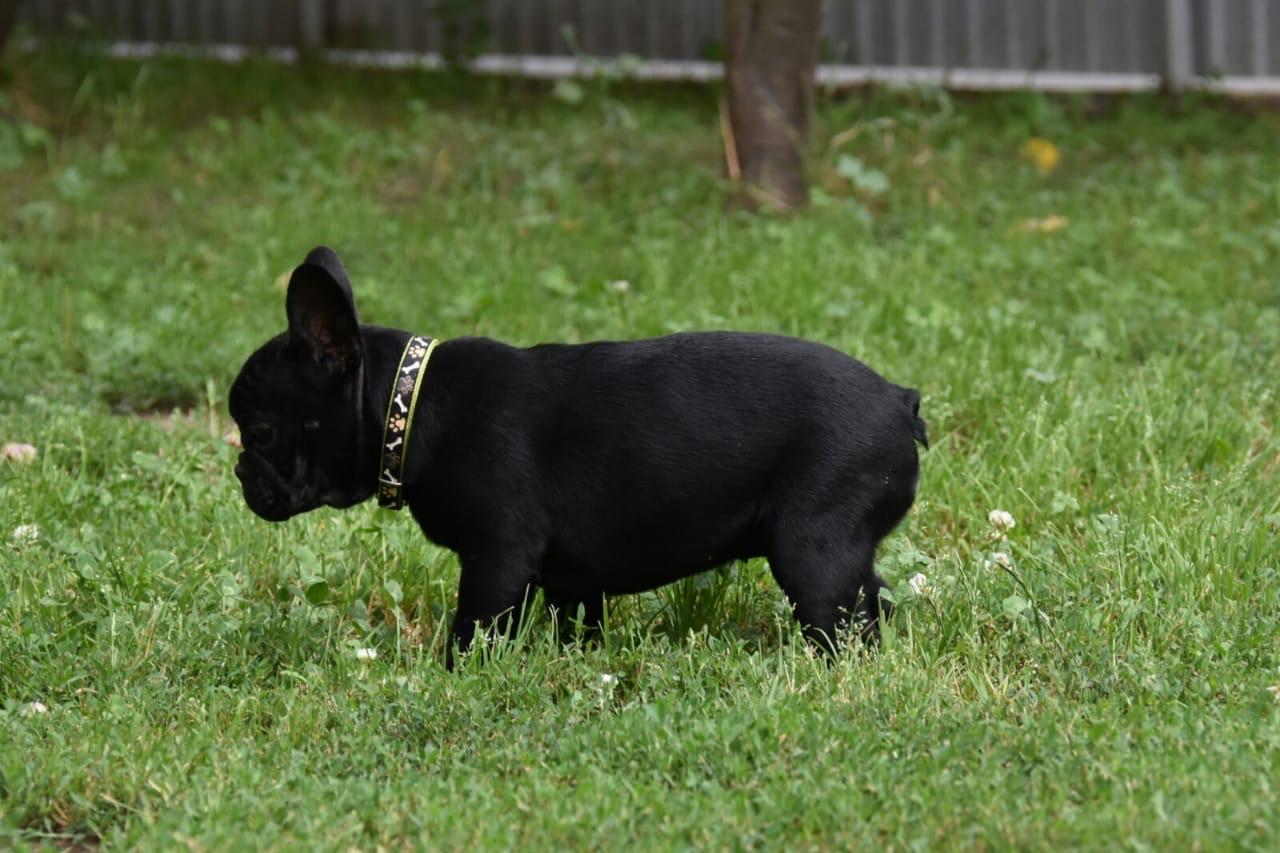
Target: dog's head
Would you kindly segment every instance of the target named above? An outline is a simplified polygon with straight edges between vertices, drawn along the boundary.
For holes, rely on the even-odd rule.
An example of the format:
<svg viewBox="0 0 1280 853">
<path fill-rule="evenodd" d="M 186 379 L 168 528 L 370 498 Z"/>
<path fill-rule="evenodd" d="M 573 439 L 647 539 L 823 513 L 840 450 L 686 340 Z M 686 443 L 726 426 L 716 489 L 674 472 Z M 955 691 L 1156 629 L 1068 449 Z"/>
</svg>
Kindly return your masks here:
<svg viewBox="0 0 1280 853">
<path fill-rule="evenodd" d="M 268 341 L 247 359 L 229 393 L 230 414 L 239 427 L 243 449 L 235 468 L 248 506 L 263 519 L 280 521 L 321 506 L 347 507 L 369 498 L 375 490 L 374 462 L 366 460 L 361 436 L 364 430 L 362 411 L 364 344 L 355 309 L 351 287 L 337 254 L 330 249 L 318 246 L 291 275 L 286 300 L 288 330 Z"/>
</svg>

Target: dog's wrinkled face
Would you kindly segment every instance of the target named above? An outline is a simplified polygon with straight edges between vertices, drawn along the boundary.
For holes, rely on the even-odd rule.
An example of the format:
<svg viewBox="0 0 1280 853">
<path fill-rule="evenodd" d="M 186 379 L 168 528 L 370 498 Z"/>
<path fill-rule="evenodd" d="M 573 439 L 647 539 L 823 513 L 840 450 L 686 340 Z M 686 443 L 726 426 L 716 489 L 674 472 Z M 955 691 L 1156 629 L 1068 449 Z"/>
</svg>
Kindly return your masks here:
<svg viewBox="0 0 1280 853">
<path fill-rule="evenodd" d="M 230 411 L 240 430 L 243 449 L 235 469 L 249 507 L 266 520 L 279 521 L 323 505 L 345 507 L 369 498 L 373 489 L 360 483 L 358 427 L 354 396 L 358 391 L 346 377 L 334 377 L 313 363 L 308 353 L 291 344 L 286 332 L 266 344 L 249 358 L 230 390 Z"/>
<path fill-rule="evenodd" d="M 321 506 L 346 507 L 367 499 L 374 493 L 373 461 L 365 459 L 361 442 L 362 344 L 349 284 L 335 254 L 323 247 L 312 252 L 291 278 L 287 301 L 289 330 L 267 342 L 247 360 L 229 391 L 229 412 L 239 427 L 243 449 L 235 468 L 248 506 L 265 520 L 280 521 Z"/>
</svg>

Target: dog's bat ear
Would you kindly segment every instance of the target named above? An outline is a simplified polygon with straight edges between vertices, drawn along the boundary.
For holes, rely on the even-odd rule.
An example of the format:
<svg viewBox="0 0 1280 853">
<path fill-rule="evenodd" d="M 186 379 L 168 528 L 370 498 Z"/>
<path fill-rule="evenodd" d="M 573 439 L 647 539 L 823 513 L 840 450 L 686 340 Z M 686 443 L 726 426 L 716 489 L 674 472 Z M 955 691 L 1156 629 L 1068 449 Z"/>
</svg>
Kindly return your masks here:
<svg viewBox="0 0 1280 853">
<path fill-rule="evenodd" d="M 321 246 L 312 250 L 292 274 L 287 291 L 286 306 L 290 337 L 309 351 L 316 363 L 324 366 L 335 373 L 356 367 L 363 355 L 363 346 L 350 283 L 337 254 L 328 247 Z"/>
</svg>

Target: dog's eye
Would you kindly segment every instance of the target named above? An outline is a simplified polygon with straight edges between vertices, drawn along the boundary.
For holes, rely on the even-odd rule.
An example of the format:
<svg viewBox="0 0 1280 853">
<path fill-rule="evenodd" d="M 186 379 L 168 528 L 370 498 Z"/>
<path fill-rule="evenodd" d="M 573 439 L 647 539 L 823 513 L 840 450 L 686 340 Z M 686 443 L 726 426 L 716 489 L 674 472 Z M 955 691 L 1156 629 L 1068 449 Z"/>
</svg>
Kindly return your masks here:
<svg viewBox="0 0 1280 853">
<path fill-rule="evenodd" d="M 304 431 L 313 432 L 319 429 L 320 425 L 319 421 L 315 419 L 311 419 L 304 422 L 303 427 Z"/>
<path fill-rule="evenodd" d="M 244 436 L 248 445 L 251 447 L 259 449 L 265 449 L 269 447 L 274 443 L 276 436 L 276 432 L 275 427 L 269 424 L 254 424 Z"/>
</svg>

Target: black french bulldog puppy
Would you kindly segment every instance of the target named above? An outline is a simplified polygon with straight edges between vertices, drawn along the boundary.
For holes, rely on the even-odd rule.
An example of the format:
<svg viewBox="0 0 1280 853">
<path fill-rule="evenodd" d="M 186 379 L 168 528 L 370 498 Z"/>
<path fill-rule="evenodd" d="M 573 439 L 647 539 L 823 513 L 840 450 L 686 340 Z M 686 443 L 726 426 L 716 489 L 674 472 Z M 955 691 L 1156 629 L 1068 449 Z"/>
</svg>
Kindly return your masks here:
<svg viewBox="0 0 1280 853">
<path fill-rule="evenodd" d="M 917 442 L 928 445 L 917 392 L 892 384 L 858 361 L 823 345 L 782 336 L 724 332 L 680 334 L 649 340 L 517 348 L 483 338 L 459 338 L 425 351 L 408 331 L 359 324 L 349 280 L 335 252 L 320 246 L 292 274 L 286 300 L 288 328 L 250 356 L 230 390 L 230 412 L 240 428 L 244 449 L 235 468 L 248 506 L 265 520 L 280 521 L 321 506 L 348 507 L 369 499 L 390 478 L 427 538 L 458 553 L 462 575 L 449 653 L 469 647 L 478 623 L 508 630 L 535 586 L 561 614 L 585 614 L 586 624 L 599 626 L 604 596 L 645 591 L 736 559 L 764 556 L 808 637 L 827 648 L 852 619 L 872 641 L 878 636 L 883 582 L 872 569 L 877 543 L 897 525 L 914 501 L 918 472 Z M 407 407 L 409 366 L 421 368 L 421 388 L 406 414 L 410 428 L 398 475 L 387 465 L 388 423 Z"/>
</svg>

